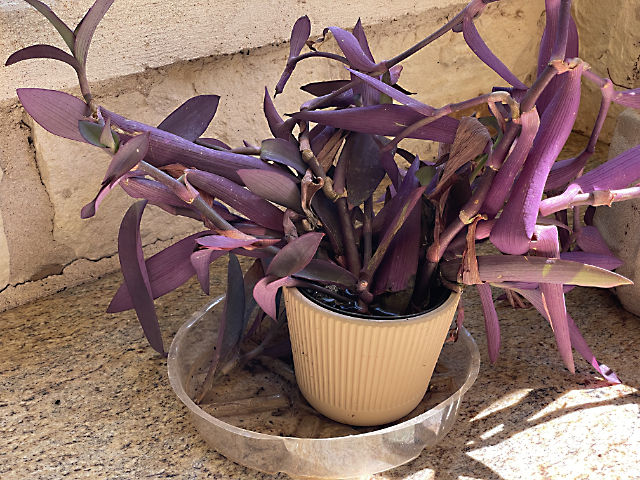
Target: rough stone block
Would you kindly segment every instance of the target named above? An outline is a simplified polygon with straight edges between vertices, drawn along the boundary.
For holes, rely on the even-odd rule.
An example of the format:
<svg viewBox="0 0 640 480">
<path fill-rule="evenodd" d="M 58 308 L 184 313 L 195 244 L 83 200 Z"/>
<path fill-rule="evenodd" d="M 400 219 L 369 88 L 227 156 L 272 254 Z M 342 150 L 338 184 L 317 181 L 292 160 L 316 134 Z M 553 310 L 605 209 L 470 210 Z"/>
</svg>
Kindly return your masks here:
<svg viewBox="0 0 640 480">
<path fill-rule="evenodd" d="M 612 252 L 625 263 L 615 271 L 620 274 L 632 280 L 635 285 L 616 287 L 615 291 L 624 308 L 640 317 L 640 198 L 629 201 L 615 203 L 610 207 L 598 207 L 594 219 L 595 223 Z M 609 158 L 613 158 L 628 149 L 640 144 L 640 113 L 634 110 L 628 109 L 619 116 L 617 122 L 609 153 Z"/>
</svg>

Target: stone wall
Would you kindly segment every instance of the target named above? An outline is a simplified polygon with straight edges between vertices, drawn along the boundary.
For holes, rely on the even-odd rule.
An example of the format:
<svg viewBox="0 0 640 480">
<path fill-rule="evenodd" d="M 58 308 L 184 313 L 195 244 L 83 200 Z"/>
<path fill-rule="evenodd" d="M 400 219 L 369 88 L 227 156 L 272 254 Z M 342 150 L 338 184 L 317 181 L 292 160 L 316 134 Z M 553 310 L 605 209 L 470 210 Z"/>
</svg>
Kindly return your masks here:
<svg viewBox="0 0 640 480">
<path fill-rule="evenodd" d="M 591 65 L 593 71 L 604 77 L 610 75 L 613 82 L 620 85 L 615 88 L 640 88 L 640 2 L 627 0 L 574 0 L 573 10 L 580 36 L 580 56 Z M 575 129 L 590 135 L 600 104 L 600 96 L 597 88 L 591 82 L 583 82 L 583 90 L 581 106 Z M 622 112 L 623 108 L 614 104 L 611 108 L 601 136 L 604 141 L 609 142 L 613 133 L 617 116 Z"/>
<path fill-rule="evenodd" d="M 361 15 L 376 59 L 388 58 L 432 32 L 467 2 L 456 0 L 400 0 L 393 3 L 393 13 L 384 0 L 365 2 L 341 2 L 330 0 L 308 0 L 301 2 L 234 2 L 230 1 L 168 2 L 117 0 L 98 29 L 89 56 L 89 75 L 96 100 L 111 110 L 154 125 L 190 96 L 207 93 L 221 95 L 221 105 L 208 133 L 236 146 L 244 140 L 257 142 L 269 133 L 260 108 L 265 85 L 272 91 L 288 54 L 287 37 L 296 18 L 308 12 L 316 34 L 329 24 L 350 28 Z M 118 224 L 131 199 L 114 190 L 93 219 L 80 221 L 79 209 L 94 196 L 109 158 L 94 148 L 54 137 L 36 125 L 24 114 L 15 97 L 15 87 L 57 88 L 78 94 L 72 69 L 44 59 L 3 68 L 0 77 L 0 310 L 117 269 L 116 242 Z M 421 92 L 418 99 L 437 106 L 488 91 L 492 85 L 504 83 L 469 52 L 460 35 L 448 34 L 405 63 L 401 84 L 409 90 Z M 477 26 L 489 45 L 526 84 L 532 82 L 537 54 L 537 40 L 544 24 L 543 1 L 513 0 L 489 5 Z M 48 23 L 19 0 L 0 5 L 0 55 L 4 60 L 13 50 L 35 43 L 57 42 Z M 147 254 L 164 247 L 180 235 L 196 230 L 199 226 L 150 209 L 143 220 L 143 241 Z M 344 69 L 323 61 L 301 63 L 284 95 L 277 98 L 276 105 L 281 112 L 293 111 L 307 97 L 296 87 L 318 78 L 344 78 Z M 76 23 L 93 0 L 65 1 L 47 1 L 68 23 Z M 578 11 L 594 8 L 592 0 L 576 0 Z M 589 23 L 578 14 L 580 28 Z M 630 52 L 620 54 L 626 61 Z"/>
</svg>

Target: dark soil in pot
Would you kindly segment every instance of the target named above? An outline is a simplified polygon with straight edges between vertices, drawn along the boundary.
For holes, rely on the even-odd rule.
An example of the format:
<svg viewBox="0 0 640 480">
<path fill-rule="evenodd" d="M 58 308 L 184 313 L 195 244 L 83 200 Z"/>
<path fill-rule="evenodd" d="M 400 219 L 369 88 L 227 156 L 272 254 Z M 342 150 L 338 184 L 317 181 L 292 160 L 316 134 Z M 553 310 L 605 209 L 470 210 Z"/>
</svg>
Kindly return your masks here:
<svg viewBox="0 0 640 480">
<path fill-rule="evenodd" d="M 396 318 L 400 319 L 407 318 L 433 310 L 443 304 L 452 292 L 442 285 L 438 285 L 430 290 L 429 297 L 419 308 L 412 305 L 403 297 L 402 292 L 398 294 L 385 294 L 377 296 L 375 301 L 369 305 L 369 314 L 363 314 L 358 307 L 358 298 L 354 291 L 340 292 L 344 299 L 334 297 L 324 292 L 307 288 L 299 288 L 300 292 L 307 298 L 315 303 L 335 312 L 361 318 L 378 319 L 385 319 Z"/>
</svg>

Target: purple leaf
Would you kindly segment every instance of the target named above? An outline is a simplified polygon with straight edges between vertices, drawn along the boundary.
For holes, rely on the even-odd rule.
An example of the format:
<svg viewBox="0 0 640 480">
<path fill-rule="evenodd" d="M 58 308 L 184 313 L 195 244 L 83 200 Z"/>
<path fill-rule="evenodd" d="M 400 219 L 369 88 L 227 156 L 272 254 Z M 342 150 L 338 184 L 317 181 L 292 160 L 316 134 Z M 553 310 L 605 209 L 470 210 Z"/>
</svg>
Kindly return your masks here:
<svg viewBox="0 0 640 480">
<path fill-rule="evenodd" d="M 558 349 L 565 364 L 571 373 L 575 373 L 575 369 L 570 338 L 564 292 L 562 283 L 541 283 L 539 287 L 542 297 L 542 302 L 549 321 L 552 327 Z M 532 242 L 532 253 L 550 258 L 559 258 L 560 254 L 560 248 L 557 227 L 553 226 L 536 226 L 536 240 Z"/>
<path fill-rule="evenodd" d="M 87 143 L 78 130 L 78 122 L 90 115 L 87 105 L 81 100 L 71 95 L 54 90 L 36 89 L 18 89 L 17 94 L 24 108 L 34 120 L 46 130 L 55 135 L 81 142 Z"/>
<path fill-rule="evenodd" d="M 335 254 L 339 256 L 343 254 L 344 250 L 342 235 L 342 229 L 337 211 L 336 205 L 324 195 L 314 195 L 311 204 L 313 211 L 317 214 L 321 221 L 333 248 Z"/>
<path fill-rule="evenodd" d="M 613 102 L 617 103 L 626 107 L 640 109 L 640 87 L 635 89 L 627 90 L 618 93 L 612 98 Z"/>
<path fill-rule="evenodd" d="M 593 226 L 584 226 L 575 232 L 575 238 L 578 246 L 585 252 L 607 255 L 613 255 L 597 228 Z"/>
<path fill-rule="evenodd" d="M 420 165 L 420 161 L 417 156 L 409 169 L 408 169 L 400 186 L 397 192 L 384 206 L 375 216 L 372 223 L 372 231 L 377 232 L 382 230 L 384 226 L 389 224 L 393 218 L 397 217 L 407 201 L 419 184 L 416 175 L 417 170 Z"/>
<path fill-rule="evenodd" d="M 389 69 L 390 78 L 390 82 L 393 86 L 394 85 L 398 82 L 400 75 L 403 69 L 403 65 L 395 65 Z"/>
<path fill-rule="evenodd" d="M 267 139 L 262 141 L 260 156 L 262 160 L 269 161 L 288 166 L 300 173 L 304 174 L 308 168 L 302 159 L 301 154 L 297 146 L 285 140 L 278 138 L 274 139 Z"/>
<path fill-rule="evenodd" d="M 311 150 L 317 157 L 336 133 L 336 129 L 331 127 L 327 127 L 320 125 L 316 125 L 310 133 L 310 140 Z M 340 139 L 336 142 L 341 142 L 342 136 L 340 132 Z M 333 142 L 337 140 L 333 139 L 332 145 L 336 146 Z"/>
<path fill-rule="evenodd" d="M 560 255 L 560 259 L 572 261 L 594 266 L 608 270 L 614 270 L 623 264 L 622 261 L 610 253 L 609 254 L 597 253 L 591 253 L 583 251 L 574 251 L 572 252 L 562 252 Z"/>
<path fill-rule="evenodd" d="M 493 300 L 490 286 L 485 283 L 475 285 L 476 286 L 480 297 L 483 310 L 489 357 L 491 363 L 495 363 L 498 357 L 501 342 L 500 327 L 497 314 Z"/>
<path fill-rule="evenodd" d="M 264 277 L 256 284 L 253 290 L 253 296 L 260 307 L 267 315 L 274 319 L 277 319 L 276 302 L 276 296 L 279 289 L 284 286 L 288 287 L 292 287 L 300 284 L 300 281 L 289 277 L 274 280 L 275 277 Z"/>
<path fill-rule="evenodd" d="M 400 171 L 392 153 L 390 152 L 383 152 L 380 158 L 380 162 L 392 183 L 393 187 L 397 190 L 399 186 L 401 180 Z"/>
<path fill-rule="evenodd" d="M 354 35 L 347 31 L 337 27 L 329 27 L 328 29 L 333 35 L 337 43 L 352 67 L 358 70 L 369 72 L 375 70 L 376 66 L 375 62 L 370 59 L 361 46 L 358 40 Z"/>
<path fill-rule="evenodd" d="M 491 218 L 497 214 L 503 206 L 506 199 L 514 183 L 516 176 L 522 167 L 531 149 L 534 139 L 538 132 L 540 121 L 537 111 L 533 109 L 527 112 L 524 112 L 521 116 L 522 129 L 514 147 L 505 161 L 498 171 L 496 175 L 482 207 L 482 212 L 487 214 Z"/>
<path fill-rule="evenodd" d="M 291 60 L 298 56 L 308 39 L 311 32 L 311 26 L 309 18 L 305 15 L 297 20 L 293 26 L 290 41 L 290 51 L 288 61 L 275 89 L 276 95 L 282 92 L 295 67 L 295 63 L 291 62 Z"/>
<path fill-rule="evenodd" d="M 75 56 L 82 65 L 86 64 L 88 50 L 94 33 L 98 25 L 112 4 L 114 0 L 96 0 L 95 2 L 81 21 L 76 30 L 75 45 L 73 51 Z"/>
<path fill-rule="evenodd" d="M 195 140 L 195 143 L 210 148 L 218 149 L 231 150 L 230 146 L 218 139 L 212 138 L 202 138 L 202 137 Z"/>
<path fill-rule="evenodd" d="M 142 201 L 134 204 L 130 207 L 124 217 L 120 227 L 118 238 L 118 250 L 122 274 L 134 308 L 149 344 L 158 352 L 164 355 L 163 341 L 155 310 L 150 282 L 143 255 L 140 231 L 140 221 L 147 201 Z"/>
<path fill-rule="evenodd" d="M 475 26 L 471 15 L 465 14 L 463 21 L 463 35 L 467 44 L 480 60 L 481 60 L 505 80 L 518 89 L 526 90 L 527 86 L 520 81 L 493 53 L 482 39 Z"/>
<path fill-rule="evenodd" d="M 575 180 L 572 185 L 577 185 L 584 193 L 588 193 L 599 190 L 610 190 L 623 188 L 640 179 L 640 144 L 626 151 L 614 158 L 602 164 Z"/>
<path fill-rule="evenodd" d="M 107 195 L 118 182 L 117 181 L 112 184 L 105 184 L 100 188 L 98 193 L 95 198 L 81 209 L 81 218 L 84 219 L 90 218 L 94 216 L 99 206 Z"/>
<path fill-rule="evenodd" d="M 216 256 L 217 258 L 228 253 L 225 251 L 217 251 L 210 249 L 206 249 L 193 252 L 190 257 L 190 261 L 196 273 L 198 280 L 203 291 L 206 295 L 210 295 L 210 270 L 209 266 L 212 261 L 212 257 Z"/>
<path fill-rule="evenodd" d="M 540 46 L 538 61 L 538 76 L 545 69 L 550 59 L 553 47 L 557 37 L 560 6 L 560 0 L 545 0 L 546 22 Z M 537 100 L 536 105 L 541 116 L 547 108 L 555 93 L 560 89 L 562 84 L 567 79 L 560 76 L 556 76 L 550 82 Z M 565 54 L 565 58 L 573 58 L 578 57 L 578 48 L 579 44 L 577 28 L 574 19 L 570 17 L 567 46 Z"/>
<path fill-rule="evenodd" d="M 395 292 L 405 290 L 415 278 L 419 261 L 421 226 L 421 208 L 414 207 L 391 243 L 376 273 L 372 293 L 377 294 L 384 292 Z M 390 208 L 386 214 L 388 218 L 395 218 L 400 215 L 402 206 L 410 197 L 410 193 L 421 186 L 415 173 L 420 163 L 419 157 L 415 157 L 411 166 L 405 176 L 396 196 L 387 204 Z"/>
<path fill-rule="evenodd" d="M 113 156 L 103 180 L 103 184 L 113 182 L 132 169 L 146 156 L 149 146 L 149 133 L 147 132 L 130 139 L 122 146 L 118 149 L 117 153 Z"/>
<path fill-rule="evenodd" d="M 296 273 L 306 267 L 312 259 L 316 252 L 324 235 L 323 233 L 309 232 L 290 242 L 277 253 L 271 262 L 266 272 L 267 275 L 283 278 Z"/>
<path fill-rule="evenodd" d="M 584 167 L 590 155 L 592 154 L 585 150 L 576 157 L 569 159 L 556 161 L 552 167 L 546 182 L 544 190 L 547 191 L 553 191 L 564 187 L 576 178 L 579 173 Z"/>
<path fill-rule="evenodd" d="M 199 238 L 196 242 L 200 245 L 215 250 L 230 250 L 251 245 L 260 240 L 256 238 L 235 238 L 219 235 L 210 235 Z"/>
<path fill-rule="evenodd" d="M 572 346 L 593 366 L 595 370 L 603 376 L 606 381 L 613 384 L 620 384 L 621 382 L 615 373 L 608 367 L 604 364 L 600 364 L 584 339 L 571 316 L 567 314 L 567 318 Z"/>
<path fill-rule="evenodd" d="M 434 108 L 419 101 L 401 92 L 395 88 L 373 77 L 348 68 L 352 75 L 357 77 L 373 88 L 408 107 L 425 116 L 432 116 L 435 110 Z"/>
<path fill-rule="evenodd" d="M 306 15 L 297 19 L 292 29 L 290 40 L 290 45 L 289 60 L 298 56 L 305 45 L 311 33 L 311 24 L 309 19 Z"/>
<path fill-rule="evenodd" d="M 447 185 L 457 170 L 474 159 L 484 151 L 488 143 L 491 142 L 491 137 L 486 127 L 473 117 L 463 117 L 460 121 L 452 147 L 442 175 L 434 192 L 433 195 L 439 195 L 441 185 Z"/>
<path fill-rule="evenodd" d="M 381 262 L 387 253 L 388 249 L 396 235 L 409 217 L 424 193 L 426 186 L 422 186 L 412 190 L 408 195 L 405 202 L 399 205 L 399 209 L 390 222 L 386 225 L 380 241 L 371 259 L 365 268 L 369 278 L 373 278 L 374 274 L 378 268 Z M 399 193 L 396 198 L 400 195 Z"/>
<path fill-rule="evenodd" d="M 630 281 L 618 274 L 593 266 L 571 261 L 519 255 L 486 255 L 477 257 L 481 280 L 485 282 L 497 283 L 504 282 L 520 282 L 557 283 L 582 286 L 609 288 L 620 285 L 629 285 Z M 461 260 L 450 260 L 441 263 L 443 274 L 449 279 L 455 280 Z"/>
<path fill-rule="evenodd" d="M 206 131 L 216 112 L 220 97 L 216 95 L 199 95 L 188 100 L 170 114 L 157 128 L 174 134 L 193 142 L 197 139 Z"/>
<path fill-rule="evenodd" d="M 421 208 L 414 208 L 411 212 L 393 240 L 381 264 L 376 273 L 372 292 L 376 295 L 386 292 L 397 292 L 405 290 L 408 286 L 414 282 L 419 262 L 421 226 Z"/>
<path fill-rule="evenodd" d="M 172 291 L 190 279 L 196 272 L 191 264 L 190 257 L 196 245 L 196 239 L 211 232 L 200 232 L 185 238 L 147 259 L 145 263 L 153 300 Z M 108 313 L 114 313 L 134 308 L 133 301 L 125 281 L 120 287 L 113 298 L 107 310 Z"/>
<path fill-rule="evenodd" d="M 124 178 L 119 184 L 127 194 L 134 198 L 144 198 L 150 203 L 156 205 L 167 205 L 177 207 L 188 207 L 188 204 L 175 195 L 168 187 L 156 181 L 145 178 L 137 177 Z"/>
<path fill-rule="evenodd" d="M 570 339 L 572 345 L 594 368 L 598 372 L 609 382 L 614 384 L 621 383 L 616 374 L 605 365 L 599 363 L 583 337 L 571 316 L 567 313 L 567 321 L 569 328 Z M 523 290 L 515 289 L 515 291 L 526 299 L 542 314 L 545 319 L 549 320 L 542 299 L 542 295 L 539 291 Z"/>
<path fill-rule="evenodd" d="M 347 196 L 349 204 L 354 205 L 360 205 L 371 196 L 384 177 L 386 172 L 381 163 L 381 155 L 380 148 L 371 135 L 351 133 L 347 138 L 342 150 L 339 162 L 346 162 L 346 176 Z"/>
<path fill-rule="evenodd" d="M 347 270 L 327 260 L 316 259 L 312 259 L 307 266 L 293 275 L 304 279 L 326 283 L 341 285 L 347 287 L 354 287 L 358 279 Z"/>
<path fill-rule="evenodd" d="M 425 117 L 406 106 L 385 104 L 329 111 L 305 111 L 296 113 L 292 116 L 297 119 L 305 120 L 342 129 L 356 132 L 387 136 L 396 136 L 403 132 L 406 128 Z M 412 132 L 408 137 L 447 143 L 453 143 L 459 122 L 453 118 L 445 116 Z"/>
<path fill-rule="evenodd" d="M 35 8 L 54 26 L 71 50 L 72 51 L 74 50 L 75 40 L 75 35 L 67 25 L 45 4 L 38 0 L 24 0 Z"/>
<path fill-rule="evenodd" d="M 527 251 L 535 226 L 541 199 L 547 177 L 552 166 L 571 132 L 577 113 L 580 101 L 580 83 L 583 63 L 563 75 L 569 75 L 569 80 L 564 84 L 564 88 L 558 91 L 541 120 L 541 126 L 525 164 L 512 190 L 511 195 L 501 215 L 491 233 L 491 242 L 504 253 L 521 254 Z"/>
<path fill-rule="evenodd" d="M 248 190 L 228 179 L 215 174 L 196 170 L 189 170 L 184 174 L 191 185 L 208 193 L 222 202 L 241 213 L 254 222 L 258 224 L 276 231 L 283 231 L 283 212 L 273 205 Z"/>
<path fill-rule="evenodd" d="M 245 293 L 242 270 L 236 256 L 230 253 L 227 274 L 227 287 L 223 317 L 223 325 L 219 333 L 218 346 L 218 353 L 221 358 L 225 358 L 236 346 L 242 335 L 245 325 Z"/>
<path fill-rule="evenodd" d="M 253 297 L 253 291 L 257 282 L 265 276 L 265 273 L 262 264 L 262 260 L 256 259 L 244 275 L 244 281 L 245 310 L 243 316 L 245 325 L 247 325 L 249 318 L 252 314 L 257 304 L 257 303 Z M 245 336 L 251 336 L 248 332 Z"/>
<path fill-rule="evenodd" d="M 296 211 L 302 214 L 300 191 L 295 178 L 289 175 L 258 170 L 239 170 L 238 173 L 244 183 L 250 191 L 267 200 L 286 207 Z"/>
<path fill-rule="evenodd" d="M 230 152 L 211 149 L 194 143 L 174 134 L 137 122 L 129 120 L 105 109 L 101 109 L 104 117 L 110 119 L 111 123 L 129 135 L 146 132 L 150 133 L 150 147 L 146 160 L 153 165 L 159 167 L 175 163 L 178 158 L 182 165 L 222 176 L 237 183 L 242 182 L 237 174 L 237 169 L 259 169 L 273 171 L 280 171 L 276 167 L 266 164 L 261 160 L 248 155 L 237 154 Z"/>
<path fill-rule="evenodd" d="M 358 19 L 352 33 L 357 40 L 363 51 L 367 57 L 373 62 L 375 62 L 374 58 L 372 54 L 363 28 L 362 23 L 360 17 Z"/>
<path fill-rule="evenodd" d="M 269 128 L 274 137 L 288 141 L 291 136 L 292 129 L 296 125 L 292 122 L 285 122 L 278 113 L 266 87 L 265 88 L 265 93 L 263 107 L 264 113 L 268 123 Z"/>
<path fill-rule="evenodd" d="M 304 85 L 300 87 L 300 89 L 317 97 L 324 96 L 330 94 L 336 90 L 342 88 L 350 82 L 349 80 L 333 80 L 331 81 L 327 81 L 315 82 Z"/>
<path fill-rule="evenodd" d="M 74 68 L 77 72 L 81 67 L 77 60 L 72 56 L 57 47 L 39 44 L 27 47 L 14 52 L 6 61 L 5 65 L 9 66 L 24 60 L 39 58 L 52 59 L 58 60 L 68 64 Z"/>
</svg>

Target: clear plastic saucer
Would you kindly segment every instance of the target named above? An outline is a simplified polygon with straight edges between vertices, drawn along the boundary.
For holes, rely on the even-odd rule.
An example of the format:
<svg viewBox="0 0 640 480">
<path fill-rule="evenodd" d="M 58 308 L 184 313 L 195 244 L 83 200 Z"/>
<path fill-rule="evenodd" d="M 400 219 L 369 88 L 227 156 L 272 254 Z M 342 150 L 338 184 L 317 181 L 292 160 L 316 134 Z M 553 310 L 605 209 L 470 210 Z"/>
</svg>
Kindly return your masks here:
<svg viewBox="0 0 640 480">
<path fill-rule="evenodd" d="M 457 342 L 444 345 L 428 390 L 419 406 L 404 418 L 388 425 L 376 427 L 352 427 L 335 422 L 315 412 L 302 397 L 295 383 L 292 366 L 284 361 L 264 358 L 251 362 L 244 368 L 220 379 L 199 405 L 194 403 L 195 391 L 202 384 L 216 344 L 219 314 L 223 311 L 224 297 L 219 297 L 197 312 L 178 331 L 171 345 L 168 360 L 169 379 L 175 392 L 189 410 L 196 427 L 208 444 L 222 455 L 239 464 L 271 474 L 283 472 L 295 478 L 355 478 L 387 470 L 408 462 L 417 457 L 424 449 L 432 446 L 445 436 L 454 424 L 462 397 L 476 379 L 479 369 L 480 357 L 475 341 L 465 329 L 461 329 Z"/>
</svg>

